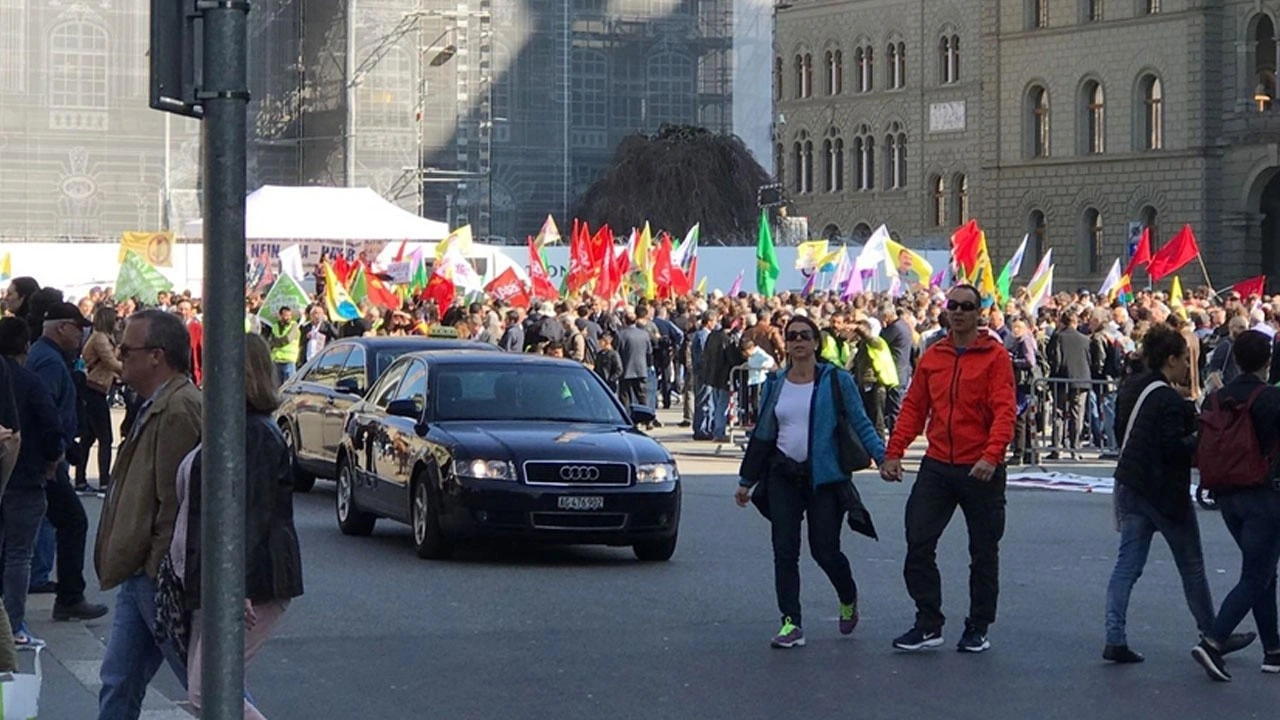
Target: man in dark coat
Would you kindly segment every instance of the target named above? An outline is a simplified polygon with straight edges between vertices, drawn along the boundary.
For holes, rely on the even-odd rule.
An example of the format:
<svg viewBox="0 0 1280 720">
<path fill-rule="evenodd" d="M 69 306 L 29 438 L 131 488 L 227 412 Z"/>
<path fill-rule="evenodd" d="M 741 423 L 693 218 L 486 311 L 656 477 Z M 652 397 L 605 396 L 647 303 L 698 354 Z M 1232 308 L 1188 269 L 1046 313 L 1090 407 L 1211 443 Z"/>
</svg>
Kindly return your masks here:
<svg viewBox="0 0 1280 720">
<path fill-rule="evenodd" d="M 733 318 L 726 316 L 721 319 L 719 328 L 713 331 L 707 339 L 702 355 L 702 380 L 711 388 L 712 402 L 711 428 L 713 438 L 719 442 L 727 442 L 727 428 L 731 370 L 742 361 L 730 333 L 733 328 Z"/>
<path fill-rule="evenodd" d="M 911 325 L 900 316 L 896 308 L 889 306 L 881 313 L 882 329 L 879 336 L 888 344 L 897 372 L 899 382 L 897 387 L 887 389 L 885 403 L 885 421 L 887 430 L 891 433 L 896 424 L 903 400 L 909 386 L 912 373 L 911 358 L 914 345 L 914 334 Z"/>
<path fill-rule="evenodd" d="M 628 312 L 625 319 L 625 327 L 617 333 L 616 348 L 622 360 L 623 370 L 619 395 L 624 404 L 632 404 L 647 405 L 648 395 L 647 380 L 648 372 L 653 360 L 653 346 L 650 334 L 644 329 L 637 325 L 637 316 L 632 312 Z"/>
<path fill-rule="evenodd" d="M 1051 369 L 1051 377 L 1073 381 L 1068 383 L 1055 383 L 1053 387 L 1056 409 L 1055 426 L 1056 446 L 1070 449 L 1074 457 L 1079 449 L 1081 439 L 1086 428 L 1085 419 L 1092 374 L 1090 359 L 1090 338 L 1078 330 L 1079 309 L 1070 307 L 1058 316 L 1056 329 L 1049 341 L 1047 351 Z M 1049 454 L 1047 459 L 1058 459 L 1058 452 Z"/>
<path fill-rule="evenodd" d="M 519 313 L 515 310 L 508 310 L 505 318 L 506 326 L 498 345 L 502 351 L 517 353 L 523 352 L 525 343 L 525 333 L 524 328 L 520 321 Z"/>
</svg>

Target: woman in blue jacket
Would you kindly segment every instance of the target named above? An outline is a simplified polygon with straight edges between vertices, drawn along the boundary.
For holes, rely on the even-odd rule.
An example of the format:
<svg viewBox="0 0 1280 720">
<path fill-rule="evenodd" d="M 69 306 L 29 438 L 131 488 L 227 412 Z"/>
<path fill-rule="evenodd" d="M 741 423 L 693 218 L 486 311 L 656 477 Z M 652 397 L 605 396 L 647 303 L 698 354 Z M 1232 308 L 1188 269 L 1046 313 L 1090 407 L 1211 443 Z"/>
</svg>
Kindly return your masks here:
<svg viewBox="0 0 1280 720">
<path fill-rule="evenodd" d="M 801 520 L 807 515 L 809 544 L 812 556 L 834 585 L 840 602 L 839 633 L 850 635 L 858 622 L 857 589 L 847 557 L 840 550 L 840 532 L 846 509 L 849 475 L 840 468 L 837 447 L 837 411 L 850 423 L 868 453 L 878 464 L 884 460 L 885 447 L 866 414 L 850 374 L 818 358 L 819 328 L 809 317 L 796 316 L 787 323 L 784 334 L 789 365 L 765 381 L 758 419 L 740 474 L 741 478 L 734 498 L 741 507 L 750 502 L 752 486 L 765 482 L 772 532 L 776 592 L 783 625 L 771 643 L 774 648 L 790 648 L 805 645 L 801 615 L 799 565 Z M 832 383 L 837 383 L 844 407 L 837 409 L 837 388 Z"/>
</svg>

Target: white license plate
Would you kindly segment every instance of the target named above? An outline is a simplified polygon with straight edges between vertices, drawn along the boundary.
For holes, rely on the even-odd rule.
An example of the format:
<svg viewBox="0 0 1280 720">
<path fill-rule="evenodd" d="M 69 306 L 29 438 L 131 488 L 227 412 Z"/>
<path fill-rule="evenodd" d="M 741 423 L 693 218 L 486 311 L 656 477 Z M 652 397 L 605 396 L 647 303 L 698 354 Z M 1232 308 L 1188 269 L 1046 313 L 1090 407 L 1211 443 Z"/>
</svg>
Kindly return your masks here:
<svg viewBox="0 0 1280 720">
<path fill-rule="evenodd" d="M 558 499 L 558 508 L 564 510 L 587 511 L 603 510 L 604 500 L 603 496 L 560 496 Z"/>
</svg>

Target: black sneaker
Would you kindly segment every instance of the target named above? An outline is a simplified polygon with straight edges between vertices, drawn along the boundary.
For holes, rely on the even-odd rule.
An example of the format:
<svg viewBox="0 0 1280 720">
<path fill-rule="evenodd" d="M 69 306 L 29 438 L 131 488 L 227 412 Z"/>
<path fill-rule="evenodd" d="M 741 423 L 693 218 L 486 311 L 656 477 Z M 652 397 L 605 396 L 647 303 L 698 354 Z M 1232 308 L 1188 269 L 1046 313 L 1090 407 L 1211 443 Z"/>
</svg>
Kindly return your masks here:
<svg viewBox="0 0 1280 720">
<path fill-rule="evenodd" d="M 1141 654 L 1131 649 L 1126 645 L 1105 645 L 1103 653 L 1103 659 L 1110 662 L 1121 664 L 1142 663 L 1146 658 Z"/>
<path fill-rule="evenodd" d="M 940 631 L 924 631 L 917 627 L 913 628 L 893 641 L 893 646 L 899 650 L 913 651 L 941 646 L 944 641 Z"/>
<path fill-rule="evenodd" d="M 1192 656 L 1205 670 L 1211 679 L 1222 682 L 1228 682 L 1232 679 L 1225 667 L 1225 662 L 1221 652 L 1212 646 L 1208 640 L 1202 640 L 1192 650 Z"/>
<path fill-rule="evenodd" d="M 1245 648 L 1253 643 L 1257 636 L 1255 632 L 1247 632 L 1243 633 L 1235 633 L 1229 636 L 1222 644 L 1221 655 L 1226 656 Z"/>
<path fill-rule="evenodd" d="M 957 652 L 980 653 L 991 647 L 984 630 L 971 623 L 966 622 L 965 630 L 957 645 Z"/>
<path fill-rule="evenodd" d="M 90 603 L 86 601 L 82 601 L 74 605 L 65 605 L 55 604 L 52 611 L 53 620 L 60 622 L 80 620 L 93 620 L 104 616 L 109 612 L 106 605 Z"/>
<path fill-rule="evenodd" d="M 1265 652 L 1264 659 L 1261 668 L 1262 672 L 1266 673 L 1275 674 L 1280 673 L 1280 650 L 1273 652 Z"/>
</svg>

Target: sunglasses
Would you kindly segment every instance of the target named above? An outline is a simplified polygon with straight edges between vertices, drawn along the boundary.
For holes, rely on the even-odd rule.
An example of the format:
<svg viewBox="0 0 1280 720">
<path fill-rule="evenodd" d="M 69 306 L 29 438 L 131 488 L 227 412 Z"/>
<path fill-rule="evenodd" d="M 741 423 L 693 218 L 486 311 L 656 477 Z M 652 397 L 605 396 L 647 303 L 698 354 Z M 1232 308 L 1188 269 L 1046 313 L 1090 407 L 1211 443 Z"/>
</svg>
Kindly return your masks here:
<svg viewBox="0 0 1280 720">
<path fill-rule="evenodd" d="M 125 344 L 121 344 L 116 347 L 122 360 L 128 357 L 131 352 L 148 351 L 161 349 L 160 347 L 152 345 L 134 346 L 130 346 Z"/>
<path fill-rule="evenodd" d="M 811 341 L 814 337 L 811 331 L 805 330 L 803 331 L 793 331 L 785 333 L 785 340 L 789 342 L 806 341 Z"/>
<path fill-rule="evenodd" d="M 946 305 L 946 309 L 949 311 L 955 311 L 972 312 L 978 309 L 978 305 L 971 301 L 961 301 L 949 300 Z"/>
</svg>

